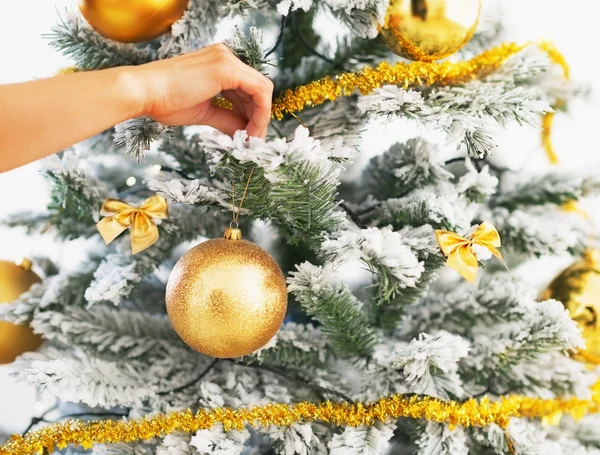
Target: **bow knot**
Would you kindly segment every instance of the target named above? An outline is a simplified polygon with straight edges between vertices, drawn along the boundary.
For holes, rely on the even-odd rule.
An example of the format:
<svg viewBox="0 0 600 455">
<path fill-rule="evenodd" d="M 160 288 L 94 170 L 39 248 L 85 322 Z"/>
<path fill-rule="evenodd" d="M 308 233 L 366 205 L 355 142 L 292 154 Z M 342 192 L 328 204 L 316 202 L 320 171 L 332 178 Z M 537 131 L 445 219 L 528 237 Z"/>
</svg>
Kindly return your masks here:
<svg viewBox="0 0 600 455">
<path fill-rule="evenodd" d="M 168 207 L 166 199 L 160 196 L 156 195 L 145 200 L 140 207 L 134 207 L 122 201 L 115 199 L 107 199 L 103 204 L 101 210 L 101 215 L 106 217 L 96 224 L 100 234 L 107 245 L 128 228 L 131 228 L 131 241 L 133 254 L 136 254 L 153 245 L 159 239 L 159 232 L 156 224 L 155 219 L 164 219 L 168 217 Z"/>
<path fill-rule="evenodd" d="M 490 223 L 486 221 L 479 225 L 472 235 L 467 238 L 462 237 L 455 233 L 443 230 L 436 230 L 435 233 L 442 252 L 447 258 L 447 265 L 456 271 L 468 281 L 472 283 L 475 281 L 478 268 L 478 259 L 476 250 L 482 247 L 494 256 L 503 261 L 503 259 L 498 249 L 501 245 L 500 237 L 495 227 Z"/>
</svg>

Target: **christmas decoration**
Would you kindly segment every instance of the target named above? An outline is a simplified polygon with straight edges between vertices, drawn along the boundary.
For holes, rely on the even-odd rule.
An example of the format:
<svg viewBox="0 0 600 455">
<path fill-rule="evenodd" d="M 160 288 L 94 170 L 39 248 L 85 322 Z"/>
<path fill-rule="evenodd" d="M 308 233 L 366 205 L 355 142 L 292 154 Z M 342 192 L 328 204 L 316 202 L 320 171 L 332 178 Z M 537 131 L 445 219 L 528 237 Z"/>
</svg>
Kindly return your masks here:
<svg viewBox="0 0 600 455">
<path fill-rule="evenodd" d="M 9 304 L 30 288 L 34 284 L 42 281 L 31 269 L 32 262 L 25 259 L 19 264 L 7 261 L 0 261 L 0 304 Z M 42 338 L 34 334 L 32 330 L 28 327 L 18 325 L 4 321 L 0 321 L 0 364 L 6 364 L 11 363 L 20 355 L 26 352 L 35 351 L 42 344 Z"/>
<path fill-rule="evenodd" d="M 117 0 L 79 0 L 79 8 L 83 16 L 94 29 L 103 36 L 117 41 L 133 43 L 147 41 L 158 37 L 167 32 L 173 23 L 180 19 L 188 6 L 189 0 Z"/>
<path fill-rule="evenodd" d="M 287 295 L 285 279 L 275 260 L 265 251 L 255 244 L 241 239 L 241 231 L 237 229 L 227 229 L 225 238 L 209 240 L 196 246 L 179 260 L 172 272 L 167 285 L 167 312 L 175 330 L 188 345 L 206 355 L 219 358 L 232 358 L 250 354 L 265 345 L 275 334 L 283 322 L 287 307 Z"/>
<path fill-rule="evenodd" d="M 139 208 L 135 208 L 122 201 L 114 199 L 108 199 L 104 202 L 101 210 L 101 214 L 106 217 L 97 223 L 97 228 L 105 242 L 108 245 L 117 237 L 128 228 L 131 227 L 131 241 L 133 254 L 136 254 L 153 245 L 159 239 L 159 231 L 154 219 L 164 219 L 168 217 L 168 207 L 166 199 L 156 195 L 145 200 Z"/>
<path fill-rule="evenodd" d="M 447 265 L 456 271 L 468 281 L 472 283 L 475 281 L 478 267 L 478 256 L 487 251 L 490 257 L 492 255 L 503 261 L 501 254 L 496 248 L 501 246 L 500 237 L 495 227 L 490 222 L 482 222 L 468 239 L 451 232 L 442 230 L 436 230 L 436 236 L 441 249 L 443 253 L 447 258 Z"/>
<path fill-rule="evenodd" d="M 358 90 L 364 95 L 371 93 L 375 89 L 388 84 L 399 85 L 405 88 L 414 86 L 455 85 L 468 82 L 488 75 L 499 68 L 509 58 L 526 48 L 530 44 L 520 45 L 513 43 L 505 43 L 482 53 L 470 60 L 455 62 L 447 62 L 435 63 L 429 62 L 397 63 L 393 65 L 387 62 L 382 62 L 376 67 L 366 67 L 355 73 L 343 73 L 333 77 L 328 76 L 293 89 L 288 89 L 275 99 L 272 108 L 272 113 L 274 118 L 281 120 L 285 114 L 292 114 L 300 112 L 306 107 L 321 105 L 327 100 L 333 101 L 342 96 L 350 96 Z M 217 103 L 224 108 L 228 105 L 224 98 L 216 98 Z"/>
<path fill-rule="evenodd" d="M 582 331 L 586 344 L 584 353 L 600 359 L 600 251 L 594 250 L 587 250 L 582 259 L 570 266 L 559 274 L 542 294 L 542 300 L 553 299 L 561 301 L 569 311 L 571 318 L 577 322 Z M 574 355 L 580 359 L 586 361 L 586 355 Z"/>
<path fill-rule="evenodd" d="M 451 55 L 458 51 L 472 38 L 479 21 L 481 6 L 481 0 L 391 0 L 384 20 L 384 24 L 380 31 L 380 38 L 393 52 L 405 58 L 418 61 L 432 61 L 441 59 Z"/>
<path fill-rule="evenodd" d="M 418 419 L 448 424 L 452 427 L 482 427 L 494 424 L 506 429 L 512 418 L 541 418 L 561 412 L 578 419 L 586 415 L 600 412 L 600 380 L 591 389 L 591 399 L 563 398 L 546 399 L 519 395 L 506 396 L 496 401 L 470 399 L 466 402 L 446 401 L 430 397 L 392 395 L 371 403 L 333 403 L 329 401 L 319 404 L 307 402 L 293 404 L 275 403 L 239 409 L 225 408 L 178 411 L 162 414 L 154 413 L 149 417 L 129 420 L 79 421 L 69 420 L 54 424 L 22 436 L 14 435 L 8 443 L 0 447 L 0 455 L 16 455 L 40 453 L 49 453 L 66 448 L 70 443 L 79 445 L 88 450 L 96 444 L 112 444 L 144 441 L 176 432 L 193 433 L 203 429 L 209 429 L 220 422 L 226 431 L 243 429 L 247 425 L 255 427 L 288 426 L 294 423 L 318 422 L 356 427 L 367 426 L 393 419 L 405 418 Z"/>
<path fill-rule="evenodd" d="M 189 346 L 206 355 L 218 358 L 232 358 L 247 355 L 259 349 L 269 342 L 281 326 L 287 310 L 287 288 L 284 276 L 275 260 L 265 251 L 254 243 L 243 240 L 238 224 L 239 215 L 254 171 L 252 167 L 237 212 L 235 208 L 235 181 L 232 185 L 232 197 L 233 227 L 226 229 L 224 238 L 206 241 L 193 248 L 178 261 L 168 280 L 166 293 L 167 313 L 176 332 Z"/>
</svg>

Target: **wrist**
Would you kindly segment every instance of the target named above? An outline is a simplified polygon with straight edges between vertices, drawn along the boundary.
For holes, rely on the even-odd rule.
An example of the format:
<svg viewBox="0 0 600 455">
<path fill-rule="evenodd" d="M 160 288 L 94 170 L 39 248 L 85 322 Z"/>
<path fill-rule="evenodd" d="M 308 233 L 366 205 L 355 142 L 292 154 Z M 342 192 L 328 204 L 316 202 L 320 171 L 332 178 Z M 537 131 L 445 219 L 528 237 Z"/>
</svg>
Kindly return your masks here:
<svg viewBox="0 0 600 455">
<path fill-rule="evenodd" d="M 137 67 L 125 66 L 112 69 L 116 72 L 116 84 L 120 98 L 123 102 L 127 118 L 133 118 L 145 115 L 146 111 L 147 97 L 146 90 Z"/>
</svg>

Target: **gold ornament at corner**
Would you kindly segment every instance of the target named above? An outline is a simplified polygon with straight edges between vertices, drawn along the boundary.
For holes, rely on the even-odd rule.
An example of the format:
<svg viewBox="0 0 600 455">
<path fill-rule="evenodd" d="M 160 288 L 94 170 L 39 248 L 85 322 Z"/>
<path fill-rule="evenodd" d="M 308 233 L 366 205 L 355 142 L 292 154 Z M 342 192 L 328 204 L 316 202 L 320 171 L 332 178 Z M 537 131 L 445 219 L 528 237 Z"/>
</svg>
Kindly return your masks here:
<svg viewBox="0 0 600 455">
<path fill-rule="evenodd" d="M 170 27 L 184 15 L 190 0 L 79 0 L 79 8 L 82 14 L 92 28 L 105 37 L 117 41 L 131 43 L 148 41 L 158 37 L 169 31 Z"/>
<path fill-rule="evenodd" d="M 31 261 L 25 259 L 19 264 L 8 261 L 0 261 L 0 304 L 10 304 L 30 288 L 34 284 L 42 281 L 31 269 Z M 11 363 L 20 355 L 26 352 L 34 351 L 38 349 L 42 343 L 42 338 L 34 334 L 31 328 L 5 321 L 0 321 L 0 364 L 7 364 Z"/>
<path fill-rule="evenodd" d="M 228 228 L 223 238 L 208 240 L 191 249 L 176 264 L 169 278 L 166 293 L 167 313 L 175 330 L 187 345 L 206 355 L 217 358 L 232 358 L 247 355 L 259 349 L 269 342 L 279 329 L 285 317 L 287 306 L 287 296 L 286 281 L 276 261 L 264 250 L 252 242 L 241 239 L 241 230 Z"/>
<path fill-rule="evenodd" d="M 570 313 L 570 317 L 577 322 L 582 331 L 586 346 L 583 354 L 574 354 L 575 358 L 584 361 L 588 361 L 587 357 L 600 358 L 600 250 L 587 250 L 582 259 L 561 272 L 550 284 L 541 296 L 543 300 L 552 299 L 560 301 Z"/>
<path fill-rule="evenodd" d="M 480 18 L 481 0 L 390 0 L 384 23 L 380 30 L 380 38 L 393 52 L 402 57 L 412 60 L 429 62 L 445 58 L 457 52 L 471 39 L 474 34 Z"/>
</svg>

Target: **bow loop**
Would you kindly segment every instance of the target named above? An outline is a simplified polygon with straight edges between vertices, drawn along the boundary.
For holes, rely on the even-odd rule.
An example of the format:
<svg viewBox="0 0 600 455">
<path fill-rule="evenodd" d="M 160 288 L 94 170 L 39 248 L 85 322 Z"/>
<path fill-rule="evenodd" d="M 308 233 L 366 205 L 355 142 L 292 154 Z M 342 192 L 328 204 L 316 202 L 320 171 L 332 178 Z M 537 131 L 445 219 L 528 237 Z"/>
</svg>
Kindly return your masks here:
<svg viewBox="0 0 600 455">
<path fill-rule="evenodd" d="M 497 249 L 501 246 L 501 242 L 499 234 L 494 226 L 490 223 L 485 221 L 475 229 L 473 233 L 469 238 L 465 238 L 453 232 L 442 230 L 436 230 L 435 233 L 442 252 L 447 258 L 447 265 L 456 271 L 468 281 L 472 283 L 475 282 L 478 268 L 478 260 L 477 256 L 473 250 L 473 245 L 477 245 L 486 248 L 494 256 L 503 261 L 501 254 Z"/>
<path fill-rule="evenodd" d="M 168 217 L 168 205 L 166 199 L 160 196 L 155 195 L 145 200 L 139 208 L 134 207 L 122 201 L 115 199 L 107 199 L 103 204 L 101 210 L 101 214 L 107 217 L 97 222 L 97 228 L 100 234 L 107 245 L 109 244 L 128 228 L 131 228 L 131 241 L 133 254 L 136 254 L 153 245 L 159 239 L 159 231 L 154 219 L 164 219 Z"/>
</svg>

